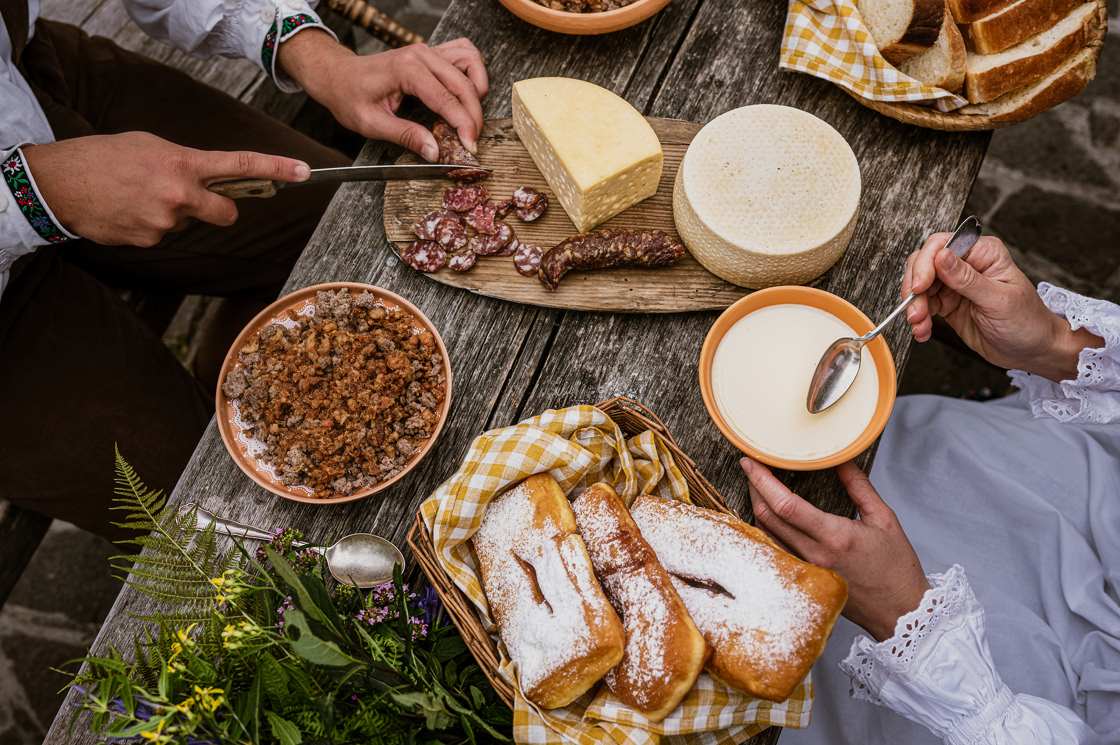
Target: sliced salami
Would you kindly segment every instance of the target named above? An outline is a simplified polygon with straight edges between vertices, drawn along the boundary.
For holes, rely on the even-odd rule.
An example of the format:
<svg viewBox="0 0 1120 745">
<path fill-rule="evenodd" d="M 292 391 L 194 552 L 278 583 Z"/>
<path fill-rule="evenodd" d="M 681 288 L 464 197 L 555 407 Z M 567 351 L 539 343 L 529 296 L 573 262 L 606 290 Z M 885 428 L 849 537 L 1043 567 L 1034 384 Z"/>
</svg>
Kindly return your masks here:
<svg viewBox="0 0 1120 745">
<path fill-rule="evenodd" d="M 489 256 L 500 255 L 506 247 L 508 243 L 503 243 L 499 236 L 495 235 L 478 234 L 471 237 L 469 244 L 470 250 L 475 254 L 479 256 Z"/>
<path fill-rule="evenodd" d="M 515 232 L 510 224 L 503 222 L 496 222 L 494 237 L 500 242 L 502 247 L 508 246 L 515 238 Z"/>
<path fill-rule="evenodd" d="M 512 199 L 518 218 L 526 222 L 532 222 L 542 217 L 548 207 L 549 201 L 546 194 L 531 187 L 522 186 L 514 191 Z"/>
<path fill-rule="evenodd" d="M 539 269 L 543 253 L 541 247 L 526 243 L 518 242 L 518 246 L 513 256 L 513 262 L 517 271 L 524 276 L 535 276 Z"/>
<path fill-rule="evenodd" d="M 451 172 L 447 176 L 462 183 L 480 180 L 489 174 L 485 171 L 477 168 L 480 164 L 477 158 L 463 144 L 454 128 L 444 121 L 440 120 L 434 124 L 432 131 L 439 149 L 439 162 L 449 164 L 461 165 L 465 167 Z"/>
<path fill-rule="evenodd" d="M 462 273 L 470 270 L 475 265 L 477 258 L 476 253 L 468 252 L 455 253 L 450 256 L 448 260 L 448 267 L 453 271 Z"/>
<path fill-rule="evenodd" d="M 400 258 L 411 267 L 421 272 L 430 273 L 438 271 L 447 265 L 447 254 L 441 246 L 433 241 L 417 240 L 400 250 Z"/>
<path fill-rule="evenodd" d="M 435 228 L 435 240 L 440 246 L 449 251 L 459 251 L 467 245 L 468 239 L 466 228 L 457 217 L 453 218 L 442 217 Z"/>
<path fill-rule="evenodd" d="M 511 198 L 495 203 L 495 211 L 497 220 L 504 219 L 516 206 L 514 200 Z"/>
<path fill-rule="evenodd" d="M 420 240 L 431 241 L 436 240 L 436 230 L 442 219 L 450 219 L 458 221 L 459 218 L 457 214 L 448 210 L 440 209 L 428 213 L 412 226 L 412 231 Z"/>
<path fill-rule="evenodd" d="M 490 235 L 496 232 L 496 228 L 495 222 L 496 218 L 496 211 L 495 207 L 492 203 L 486 202 L 476 206 L 466 215 L 465 220 L 468 225 L 479 233 Z"/>
<path fill-rule="evenodd" d="M 444 209 L 460 213 L 468 212 L 488 199 L 488 193 L 485 187 L 476 184 L 448 187 L 443 194 L 443 205 Z"/>
</svg>

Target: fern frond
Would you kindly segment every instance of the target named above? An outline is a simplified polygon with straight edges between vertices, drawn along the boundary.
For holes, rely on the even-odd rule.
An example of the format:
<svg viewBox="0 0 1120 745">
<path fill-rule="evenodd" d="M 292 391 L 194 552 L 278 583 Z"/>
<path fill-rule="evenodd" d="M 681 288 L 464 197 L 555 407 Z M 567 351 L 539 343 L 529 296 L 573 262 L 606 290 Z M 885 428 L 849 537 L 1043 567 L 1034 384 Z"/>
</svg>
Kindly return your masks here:
<svg viewBox="0 0 1120 745">
<path fill-rule="evenodd" d="M 170 607 L 176 620 L 187 623 L 206 619 L 210 614 L 215 591 L 210 580 L 241 564 L 238 551 L 220 551 L 213 527 L 196 533 L 194 520 L 183 520 L 174 505 L 170 505 L 162 490 L 151 489 L 145 483 L 115 446 L 114 500 L 111 509 L 124 515 L 115 525 L 140 533 L 124 542 L 136 551 L 110 557 L 111 569 L 130 587 Z M 151 618 L 168 618 L 162 615 Z"/>
</svg>

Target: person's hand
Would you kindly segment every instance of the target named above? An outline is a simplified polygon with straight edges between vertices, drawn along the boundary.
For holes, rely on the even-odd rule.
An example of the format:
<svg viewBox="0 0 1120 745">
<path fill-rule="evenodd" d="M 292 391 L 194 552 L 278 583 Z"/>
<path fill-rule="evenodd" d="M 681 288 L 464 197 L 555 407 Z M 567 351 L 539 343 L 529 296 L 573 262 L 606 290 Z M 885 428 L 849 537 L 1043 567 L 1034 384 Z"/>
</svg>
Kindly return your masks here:
<svg viewBox="0 0 1120 745">
<path fill-rule="evenodd" d="M 1103 345 L 1103 340 L 1083 329 L 1073 333 L 1066 321 L 1046 308 L 1031 282 L 1015 264 L 1003 242 L 992 236 L 981 237 L 963 261 L 945 247 L 950 233 L 937 233 L 928 238 L 922 248 L 908 257 L 901 291 L 903 298 L 911 291 L 920 294 L 907 310 L 907 319 L 917 342 L 927 341 L 931 336 L 933 315 L 941 315 L 969 347 L 993 364 L 1009 369 L 1021 369 L 1058 381 L 1077 377 L 1077 360 L 1081 349 Z"/>
<path fill-rule="evenodd" d="M 435 139 L 426 126 L 395 116 L 405 95 L 414 96 L 455 128 L 463 144 L 474 153 L 483 124 L 483 115 L 480 99 L 488 92 L 488 79 L 482 56 L 469 40 L 461 38 L 432 47 L 418 44 L 367 56 L 359 56 L 336 42 L 327 34 L 313 30 L 296 35 L 280 46 L 278 64 L 316 100 L 327 108 L 343 126 L 368 138 L 393 142 L 417 153 L 430 162 L 438 159 L 439 151 Z"/>
<path fill-rule="evenodd" d="M 71 232 L 100 244 L 150 247 L 159 243 L 167 232 L 184 228 L 191 218 L 221 226 L 233 225 L 239 215 L 234 201 L 209 191 L 207 186 L 217 181 L 245 178 L 259 178 L 290 182 L 306 180 L 310 174 L 308 165 L 299 160 L 251 152 L 204 151 L 180 146 L 145 132 L 129 132 L 120 134 L 83 137 L 24 147 L 24 152 L 41 194 L 59 221 Z"/>
<path fill-rule="evenodd" d="M 916 609 L 929 586 L 919 560 L 895 514 L 883 501 L 862 471 L 850 461 L 835 470 L 859 512 L 859 520 L 852 520 L 819 510 L 784 486 L 764 465 L 743 457 L 740 463 L 747 476 L 753 512 L 759 525 L 792 551 L 811 563 L 834 570 L 847 581 L 849 595 L 843 614 L 881 641 L 893 635 L 897 618 Z"/>
</svg>

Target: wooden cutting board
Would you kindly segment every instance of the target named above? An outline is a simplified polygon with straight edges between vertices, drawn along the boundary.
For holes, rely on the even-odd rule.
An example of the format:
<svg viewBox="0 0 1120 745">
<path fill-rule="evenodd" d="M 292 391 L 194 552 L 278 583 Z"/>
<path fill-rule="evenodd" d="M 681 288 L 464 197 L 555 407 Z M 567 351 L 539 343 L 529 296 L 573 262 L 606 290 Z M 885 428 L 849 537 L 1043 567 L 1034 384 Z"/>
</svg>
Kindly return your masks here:
<svg viewBox="0 0 1120 745">
<path fill-rule="evenodd" d="M 491 297 L 541 306 L 582 310 L 655 313 L 724 309 L 749 291 L 726 282 L 708 272 L 688 254 L 676 266 L 659 269 L 617 269 L 569 273 L 556 291 L 549 291 L 534 277 L 523 277 L 514 270 L 511 257 L 481 257 L 471 271 L 459 274 L 447 269 L 429 275 L 433 280 Z M 546 192 L 551 200 L 547 214 L 534 223 L 523 223 L 512 214 L 506 219 L 521 239 L 548 249 L 577 231 L 514 132 L 511 118 L 488 121 L 479 142 L 479 160 L 494 171 L 483 183 L 495 199 L 507 198 L 517 186 L 530 186 Z M 679 120 L 647 118 L 663 145 L 664 167 L 658 193 L 618 215 L 599 227 L 659 229 L 676 236 L 672 212 L 673 181 L 688 145 L 702 125 Z M 387 238 L 399 249 L 414 240 L 410 227 L 422 216 L 441 206 L 443 190 L 452 183 L 446 180 L 387 182 L 384 193 L 384 219 Z M 416 157 L 408 153 L 397 162 L 416 162 Z"/>
</svg>

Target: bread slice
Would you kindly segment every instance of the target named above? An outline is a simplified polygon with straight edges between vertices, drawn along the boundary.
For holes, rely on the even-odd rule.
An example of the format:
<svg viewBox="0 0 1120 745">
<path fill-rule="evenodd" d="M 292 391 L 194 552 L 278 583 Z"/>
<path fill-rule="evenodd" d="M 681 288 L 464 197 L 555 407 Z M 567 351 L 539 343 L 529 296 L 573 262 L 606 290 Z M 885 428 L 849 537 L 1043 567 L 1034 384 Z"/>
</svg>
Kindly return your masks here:
<svg viewBox="0 0 1120 745">
<path fill-rule="evenodd" d="M 1009 92 L 1026 86 L 1056 70 L 1086 45 L 1092 36 L 1096 21 L 1097 6 L 1094 1 L 1080 6 L 1051 28 L 1005 51 L 989 55 L 968 55 L 965 84 L 967 97 L 971 103 L 989 102 Z"/>
<path fill-rule="evenodd" d="M 1022 121 L 1051 108 L 1079 94 L 1094 77 L 1096 61 L 1094 49 L 1084 49 L 1057 70 L 1031 85 L 1009 93 L 991 102 L 966 106 L 956 111 L 962 114 L 989 116 L 994 123 L 1007 124 Z"/>
<path fill-rule="evenodd" d="M 993 54 L 1017 45 L 1055 25 L 1085 0 L 1017 0 L 1010 5 L 996 12 L 976 20 L 966 27 L 969 43 L 973 51 L 980 54 Z"/>
<path fill-rule="evenodd" d="M 941 33 L 933 47 L 925 52 L 901 63 L 899 69 L 909 76 L 926 84 L 955 92 L 960 90 L 965 78 L 967 54 L 963 37 L 957 25 L 950 14 L 945 12 Z"/>
<path fill-rule="evenodd" d="M 1016 1 L 1014 0 L 947 0 L 950 11 L 958 23 L 967 24 L 996 12 Z"/>
<path fill-rule="evenodd" d="M 891 64 L 896 65 L 929 49 L 935 42 L 941 30 L 945 9 L 944 0 L 858 0 L 858 7 L 865 24 L 875 41 L 881 53 Z"/>
</svg>

